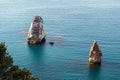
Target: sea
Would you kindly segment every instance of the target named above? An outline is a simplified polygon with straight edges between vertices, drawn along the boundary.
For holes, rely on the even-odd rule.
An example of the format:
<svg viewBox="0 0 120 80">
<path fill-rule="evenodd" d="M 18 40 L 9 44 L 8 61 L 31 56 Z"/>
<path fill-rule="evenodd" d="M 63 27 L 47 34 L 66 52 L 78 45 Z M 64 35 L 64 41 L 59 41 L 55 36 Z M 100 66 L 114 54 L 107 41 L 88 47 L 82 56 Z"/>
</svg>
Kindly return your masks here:
<svg viewBox="0 0 120 80">
<path fill-rule="evenodd" d="M 120 80 L 120 0 L 0 0 L 0 42 L 5 42 L 7 47 L 7 52 L 12 56 L 14 60 L 14 64 L 19 66 L 21 68 L 27 68 L 31 71 L 33 75 L 40 78 L 40 80 Z M 26 40 L 28 31 L 30 27 L 31 21 L 33 20 L 34 16 L 40 16 L 43 18 L 44 22 L 43 27 L 44 25 L 44 30 L 46 34 L 46 41 L 44 44 L 34 45 L 28 45 Z M 89 55 L 90 48 L 94 40 L 98 40 L 97 41 L 102 52 L 102 62 L 101 66 L 89 67 L 88 63 Z M 54 45 L 50 45 L 49 42 L 54 42 Z"/>
</svg>

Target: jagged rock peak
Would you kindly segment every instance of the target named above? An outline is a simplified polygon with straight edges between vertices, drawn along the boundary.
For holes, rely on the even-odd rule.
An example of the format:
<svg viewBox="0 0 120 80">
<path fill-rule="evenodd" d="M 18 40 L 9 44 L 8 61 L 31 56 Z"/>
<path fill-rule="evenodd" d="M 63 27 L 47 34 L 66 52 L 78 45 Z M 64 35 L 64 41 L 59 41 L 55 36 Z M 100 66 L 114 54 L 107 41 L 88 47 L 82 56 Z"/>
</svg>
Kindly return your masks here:
<svg viewBox="0 0 120 80">
<path fill-rule="evenodd" d="M 92 45 L 90 49 L 89 58 L 89 63 L 92 64 L 101 64 L 101 59 L 102 53 L 100 48 L 96 40 L 94 40 Z"/>
<path fill-rule="evenodd" d="M 33 20 L 33 22 L 42 22 L 43 24 L 43 20 L 42 17 L 38 16 L 35 16 Z"/>
</svg>

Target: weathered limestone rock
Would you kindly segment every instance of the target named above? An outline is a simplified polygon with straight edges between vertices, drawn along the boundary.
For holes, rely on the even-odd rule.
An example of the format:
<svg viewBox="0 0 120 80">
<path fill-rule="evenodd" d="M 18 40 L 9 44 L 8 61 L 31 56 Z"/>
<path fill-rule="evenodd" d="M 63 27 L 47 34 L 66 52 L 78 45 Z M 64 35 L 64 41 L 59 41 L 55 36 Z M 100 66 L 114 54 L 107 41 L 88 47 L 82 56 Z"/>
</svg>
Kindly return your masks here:
<svg viewBox="0 0 120 80">
<path fill-rule="evenodd" d="M 35 16 L 32 22 L 31 21 L 31 26 L 30 26 L 28 34 L 27 39 L 28 44 L 32 44 L 43 43 L 41 42 L 45 41 L 45 36 L 46 36 L 44 31 L 43 28 L 43 19 L 39 16 Z"/>
<path fill-rule="evenodd" d="M 99 47 L 99 45 L 98 45 L 96 40 L 95 39 L 91 47 L 89 55 L 89 64 L 101 64 L 101 59 L 102 53 Z"/>
</svg>

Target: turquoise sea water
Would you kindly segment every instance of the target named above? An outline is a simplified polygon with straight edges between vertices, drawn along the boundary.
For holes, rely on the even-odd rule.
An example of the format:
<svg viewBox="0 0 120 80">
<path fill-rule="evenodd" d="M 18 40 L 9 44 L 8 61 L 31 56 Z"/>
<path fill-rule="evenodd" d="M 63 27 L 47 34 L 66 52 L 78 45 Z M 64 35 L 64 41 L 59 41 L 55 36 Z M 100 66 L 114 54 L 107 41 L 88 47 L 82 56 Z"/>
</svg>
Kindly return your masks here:
<svg viewBox="0 0 120 80">
<path fill-rule="evenodd" d="M 29 69 L 34 75 L 38 76 L 42 80 L 120 80 L 120 24 L 120 1 L 118 0 L 0 0 L 0 41 L 5 42 L 8 48 L 8 51 L 10 55 L 14 58 L 14 63 L 18 65 L 22 68 L 25 67 Z M 44 29 L 46 33 L 46 37 L 47 41 L 44 45 L 27 45 L 26 40 L 27 32 L 30 26 L 30 24 L 32 20 L 35 15 L 40 15 L 44 20 Z M 102 59 L 102 63 L 101 67 L 97 67 L 91 68 L 88 67 L 88 62 L 89 50 L 92 43 L 92 42 L 95 38 L 98 42 L 103 54 Z M 56 43 L 52 46 L 47 43 L 50 41 L 54 41 Z M 56 38 L 53 36 L 62 36 L 62 38 Z"/>
</svg>

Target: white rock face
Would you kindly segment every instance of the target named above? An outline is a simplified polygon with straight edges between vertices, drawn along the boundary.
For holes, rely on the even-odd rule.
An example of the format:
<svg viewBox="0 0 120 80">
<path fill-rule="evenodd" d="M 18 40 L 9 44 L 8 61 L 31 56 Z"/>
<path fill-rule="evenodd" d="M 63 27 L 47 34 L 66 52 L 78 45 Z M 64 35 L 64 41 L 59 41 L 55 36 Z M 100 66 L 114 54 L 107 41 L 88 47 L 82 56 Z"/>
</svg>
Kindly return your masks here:
<svg viewBox="0 0 120 80">
<path fill-rule="evenodd" d="M 99 47 L 99 45 L 98 45 L 96 40 L 95 39 L 91 47 L 89 55 L 89 63 L 92 64 L 101 64 L 101 59 L 102 53 Z"/>
<path fill-rule="evenodd" d="M 45 36 L 46 36 L 44 31 L 43 28 L 43 19 L 39 16 L 35 16 L 32 22 L 31 21 L 31 25 L 28 32 L 27 40 L 28 44 L 32 44 L 43 43 L 41 42 L 45 41 Z"/>
</svg>

